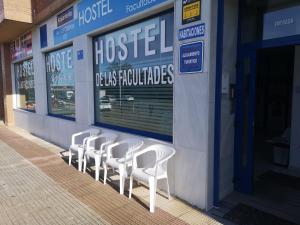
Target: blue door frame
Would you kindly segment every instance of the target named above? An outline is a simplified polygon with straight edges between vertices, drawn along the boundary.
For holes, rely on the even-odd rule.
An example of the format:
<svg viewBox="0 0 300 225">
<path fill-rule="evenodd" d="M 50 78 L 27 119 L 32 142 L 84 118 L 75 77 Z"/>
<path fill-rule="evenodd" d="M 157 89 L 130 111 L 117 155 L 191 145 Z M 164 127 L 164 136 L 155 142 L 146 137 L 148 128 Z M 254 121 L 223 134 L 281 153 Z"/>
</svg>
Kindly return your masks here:
<svg viewBox="0 0 300 225">
<path fill-rule="evenodd" d="M 254 129 L 255 97 L 256 75 L 256 52 L 260 49 L 271 48 L 295 45 L 300 45 L 300 35 L 297 35 L 288 37 L 266 40 L 244 44 L 240 44 L 238 47 L 238 58 L 237 60 L 238 64 L 236 80 L 236 92 L 237 96 L 236 103 L 235 134 L 234 161 L 234 184 L 235 190 L 243 193 L 250 194 L 252 193 L 253 183 L 253 145 Z M 245 81 L 245 59 L 250 65 L 248 87 L 244 86 L 248 84 Z M 245 88 L 248 89 L 248 99 L 245 99 Z M 247 108 L 244 104 L 248 104 Z M 245 114 L 245 109 L 248 110 Z"/>
<path fill-rule="evenodd" d="M 220 198 L 219 200 L 220 186 L 220 150 L 221 130 L 220 132 L 221 124 L 221 97 L 222 75 L 223 50 L 224 10 L 224 0 L 218 0 L 217 35 L 217 43 L 216 66 L 215 103 L 215 112 L 214 135 L 214 167 L 213 190 L 213 201 L 215 206 L 219 206 Z M 251 55 L 249 51 L 255 52 L 252 56 L 253 62 L 256 61 L 256 51 L 259 49 L 276 47 L 300 44 L 300 35 L 288 37 L 250 43 L 245 45 L 241 44 L 241 24 L 239 19 L 238 26 L 238 49 L 237 60 L 238 60 L 248 54 Z M 246 179 L 238 185 L 236 180 L 235 189 L 245 193 L 250 193 L 252 189 L 253 163 L 253 150 L 251 146 L 248 147 L 248 153 L 250 156 L 250 161 L 246 170 L 241 173 L 239 167 L 240 163 L 238 162 L 240 151 L 238 144 L 240 144 L 237 139 L 237 133 L 238 129 L 236 126 L 235 139 L 235 145 L 234 149 L 235 153 L 234 162 L 234 176 L 246 176 Z M 256 65 L 252 63 L 253 77 L 253 88 L 255 88 L 255 75 Z M 243 0 L 239 0 L 239 16 L 237 18 L 241 18 L 241 11 Z M 243 100 L 236 98 L 237 104 Z M 252 104 L 255 105 L 254 95 Z M 255 90 L 251 91 L 255 94 Z M 236 86 L 239 86 L 238 82 Z M 253 143 L 249 145 L 253 145 Z"/>
<path fill-rule="evenodd" d="M 254 116 L 255 108 L 254 110 L 255 92 L 256 56 L 256 49 L 246 46 L 242 46 L 244 47 L 239 49 L 238 58 L 238 64 L 236 80 L 236 105 L 235 132 L 235 136 L 234 173 L 234 182 L 235 190 L 245 193 L 251 193 L 252 191 L 253 152 Z"/>
</svg>

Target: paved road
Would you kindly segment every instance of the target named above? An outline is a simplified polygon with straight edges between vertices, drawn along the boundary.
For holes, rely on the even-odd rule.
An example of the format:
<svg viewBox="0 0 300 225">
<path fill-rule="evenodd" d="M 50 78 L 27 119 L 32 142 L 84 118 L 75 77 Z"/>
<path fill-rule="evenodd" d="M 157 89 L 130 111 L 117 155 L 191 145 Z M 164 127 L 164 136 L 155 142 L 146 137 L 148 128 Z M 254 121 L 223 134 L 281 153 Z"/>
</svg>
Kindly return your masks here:
<svg viewBox="0 0 300 225">
<path fill-rule="evenodd" d="M 107 224 L 100 216 L 77 199 L 46 175 L 38 168 L 31 163 L 16 152 L 4 142 L 0 141 L 0 225 L 13 224 L 27 225 L 68 224 Z"/>
</svg>

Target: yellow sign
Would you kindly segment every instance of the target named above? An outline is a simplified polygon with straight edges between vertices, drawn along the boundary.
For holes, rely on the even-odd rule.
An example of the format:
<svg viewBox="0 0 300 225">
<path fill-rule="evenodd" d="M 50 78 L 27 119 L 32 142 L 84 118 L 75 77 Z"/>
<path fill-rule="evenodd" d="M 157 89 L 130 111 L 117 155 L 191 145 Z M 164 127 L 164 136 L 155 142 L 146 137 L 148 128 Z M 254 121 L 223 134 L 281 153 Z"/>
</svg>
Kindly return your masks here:
<svg viewBox="0 0 300 225">
<path fill-rule="evenodd" d="M 191 1 L 184 4 L 182 10 L 182 16 L 183 24 L 184 24 L 200 20 L 201 16 L 201 1 L 199 0 L 197 1 Z"/>
</svg>

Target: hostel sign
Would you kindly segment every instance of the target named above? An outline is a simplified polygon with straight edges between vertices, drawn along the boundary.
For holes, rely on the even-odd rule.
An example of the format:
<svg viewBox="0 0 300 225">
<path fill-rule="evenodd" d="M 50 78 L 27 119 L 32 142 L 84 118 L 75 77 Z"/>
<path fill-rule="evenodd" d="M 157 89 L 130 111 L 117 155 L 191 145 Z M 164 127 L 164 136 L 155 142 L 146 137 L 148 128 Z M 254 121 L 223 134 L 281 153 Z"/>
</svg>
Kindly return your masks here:
<svg viewBox="0 0 300 225">
<path fill-rule="evenodd" d="M 74 19 L 74 20 L 54 30 L 54 43 L 55 45 L 67 40 L 71 39 L 77 36 L 90 32 L 94 30 L 108 25 L 116 22 L 120 20 L 136 14 L 167 1 L 168 0 L 122 0 L 122 3 L 120 5 L 120 1 L 114 0 L 81 0 L 77 5 L 77 14 Z"/>
<path fill-rule="evenodd" d="M 173 49 L 173 11 L 163 15 L 117 31 L 94 38 L 93 44 L 94 48 L 95 83 L 95 87 L 132 87 L 159 86 L 172 85 L 174 82 Z"/>
</svg>

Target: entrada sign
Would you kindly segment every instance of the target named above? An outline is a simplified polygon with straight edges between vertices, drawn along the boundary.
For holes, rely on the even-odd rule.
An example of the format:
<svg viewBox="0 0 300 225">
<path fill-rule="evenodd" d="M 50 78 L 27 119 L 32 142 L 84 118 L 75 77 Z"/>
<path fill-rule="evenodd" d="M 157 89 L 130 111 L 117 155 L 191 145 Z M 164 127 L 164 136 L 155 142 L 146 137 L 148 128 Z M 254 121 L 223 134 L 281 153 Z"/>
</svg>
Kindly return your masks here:
<svg viewBox="0 0 300 225">
<path fill-rule="evenodd" d="M 120 20 L 136 14 L 143 11 L 167 1 L 168 0 L 123 0 L 121 5 L 120 1 L 114 0 L 81 0 L 77 5 L 77 18 L 74 18 L 74 20 L 54 30 L 54 43 L 55 45 L 67 40 L 71 39 L 77 36 L 90 32 L 94 30 L 116 22 Z"/>
<path fill-rule="evenodd" d="M 269 12 L 264 14 L 264 18 L 263 39 L 265 40 L 270 39 L 290 36 L 295 35 L 299 35 L 300 33 L 300 6 L 295 6 L 297 7 L 293 7 L 280 10 L 276 11 Z"/>
</svg>

